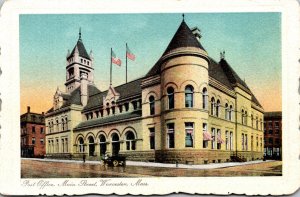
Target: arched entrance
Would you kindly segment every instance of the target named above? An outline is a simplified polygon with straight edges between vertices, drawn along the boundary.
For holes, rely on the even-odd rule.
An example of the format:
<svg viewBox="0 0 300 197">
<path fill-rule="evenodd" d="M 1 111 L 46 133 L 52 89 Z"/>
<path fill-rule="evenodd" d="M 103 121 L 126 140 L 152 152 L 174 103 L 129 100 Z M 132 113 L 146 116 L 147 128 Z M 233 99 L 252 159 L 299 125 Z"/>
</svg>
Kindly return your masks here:
<svg viewBox="0 0 300 197">
<path fill-rule="evenodd" d="M 104 156 L 107 149 L 106 144 L 106 140 L 105 136 L 101 134 L 99 138 L 100 142 L 100 155 L 103 156 Z"/>
<path fill-rule="evenodd" d="M 120 147 L 119 137 L 118 134 L 114 133 L 112 135 L 112 155 L 117 155 L 119 153 Z"/>
<path fill-rule="evenodd" d="M 95 147 L 94 140 L 94 139 L 91 135 L 88 139 L 89 143 L 89 156 L 94 156 Z"/>
</svg>

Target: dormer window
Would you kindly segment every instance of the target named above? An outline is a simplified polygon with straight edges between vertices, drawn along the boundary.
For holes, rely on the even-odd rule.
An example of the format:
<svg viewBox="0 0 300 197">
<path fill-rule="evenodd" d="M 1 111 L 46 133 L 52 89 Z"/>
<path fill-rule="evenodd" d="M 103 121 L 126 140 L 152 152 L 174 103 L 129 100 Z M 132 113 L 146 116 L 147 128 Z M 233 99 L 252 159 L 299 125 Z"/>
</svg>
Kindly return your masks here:
<svg viewBox="0 0 300 197">
<path fill-rule="evenodd" d="M 81 57 L 81 63 L 83 63 L 83 59 Z"/>
<path fill-rule="evenodd" d="M 87 65 L 89 65 L 89 61 L 87 61 Z"/>
</svg>

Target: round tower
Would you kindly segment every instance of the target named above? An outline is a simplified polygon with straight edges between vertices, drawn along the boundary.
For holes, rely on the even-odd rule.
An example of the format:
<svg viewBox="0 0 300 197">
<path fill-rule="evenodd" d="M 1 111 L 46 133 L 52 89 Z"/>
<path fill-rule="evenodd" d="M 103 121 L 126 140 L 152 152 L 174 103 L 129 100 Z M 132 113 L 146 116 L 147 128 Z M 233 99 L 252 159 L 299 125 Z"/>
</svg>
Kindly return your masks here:
<svg viewBox="0 0 300 197">
<path fill-rule="evenodd" d="M 208 119 L 208 100 L 207 96 L 208 76 L 208 69 L 209 61 L 208 54 L 197 39 L 198 34 L 193 34 L 192 30 L 186 25 L 184 18 L 178 29 L 158 63 L 160 64 L 161 86 L 161 92 L 162 98 L 161 107 L 162 111 L 161 122 L 162 133 L 161 138 L 162 145 L 161 150 L 161 154 L 157 154 L 159 158 L 155 158 L 159 161 L 161 157 L 166 161 L 172 162 L 177 161 L 181 163 L 186 163 L 187 161 L 185 156 L 193 150 L 198 150 L 202 149 L 203 133 L 203 128 Z"/>
</svg>

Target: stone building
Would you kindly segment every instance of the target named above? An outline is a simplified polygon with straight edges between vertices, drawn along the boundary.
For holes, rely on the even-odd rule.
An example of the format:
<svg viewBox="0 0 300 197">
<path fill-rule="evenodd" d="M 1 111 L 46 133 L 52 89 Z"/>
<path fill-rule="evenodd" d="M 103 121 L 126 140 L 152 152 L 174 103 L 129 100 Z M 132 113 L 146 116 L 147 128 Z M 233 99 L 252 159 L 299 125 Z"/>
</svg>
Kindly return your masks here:
<svg viewBox="0 0 300 197">
<path fill-rule="evenodd" d="M 40 114 L 31 112 L 29 106 L 27 107 L 27 111 L 26 113 L 21 115 L 20 119 L 21 129 L 20 134 L 21 140 L 21 157 L 42 157 L 46 154 L 45 143 L 45 122 L 44 113 Z"/>
<path fill-rule="evenodd" d="M 66 63 L 66 91 L 57 90 L 54 96 L 53 108 L 48 111 L 46 115 L 47 135 L 46 133 L 47 157 L 82 158 L 83 153 L 87 155 L 87 159 L 98 160 L 105 153 L 126 155 L 128 160 L 188 163 L 192 164 L 261 159 L 263 155 L 263 109 L 245 82 L 241 79 L 224 58 L 223 53 L 219 62 L 212 59 L 200 43 L 201 34 L 198 28 L 189 29 L 184 19 L 163 54 L 150 70 L 142 77 L 116 87 L 111 86 L 105 91 L 100 91 L 94 84 L 94 66 L 92 53 L 88 54 L 84 46 L 80 35 L 77 43 L 72 52 L 67 54 Z"/>
<path fill-rule="evenodd" d="M 278 111 L 276 112 L 266 112 L 264 115 L 264 154 L 267 160 L 268 159 L 274 159 L 281 160 L 282 158 L 282 113 Z"/>
</svg>

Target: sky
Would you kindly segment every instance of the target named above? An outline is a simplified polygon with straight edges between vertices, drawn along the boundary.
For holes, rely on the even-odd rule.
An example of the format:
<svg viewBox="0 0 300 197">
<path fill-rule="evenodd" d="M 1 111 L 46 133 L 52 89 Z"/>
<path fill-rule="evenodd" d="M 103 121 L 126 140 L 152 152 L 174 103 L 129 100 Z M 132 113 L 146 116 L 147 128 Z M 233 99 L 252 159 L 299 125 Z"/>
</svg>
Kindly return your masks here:
<svg viewBox="0 0 300 197">
<path fill-rule="evenodd" d="M 78 40 L 79 28 L 81 28 L 82 40 L 88 52 L 93 51 L 94 57 L 94 80 L 97 87 L 102 91 L 107 90 L 109 83 L 110 55 L 110 47 L 114 50 L 115 54 L 122 59 L 122 67 L 113 65 L 112 84 L 116 86 L 125 83 L 125 62 L 126 42 L 136 57 L 135 61 L 128 60 L 128 81 L 144 76 L 162 55 L 182 21 L 182 15 L 178 13 L 172 14 L 167 14 L 50 14 L 20 15 L 20 62 L 21 114 L 26 112 L 27 106 L 31 106 L 31 111 L 39 113 L 45 112 L 51 108 L 53 103 L 53 96 L 57 88 L 65 91 L 66 59 L 67 51 L 73 49 Z M 220 60 L 220 52 L 225 50 L 225 58 L 238 75 L 244 80 L 262 105 L 265 111 L 281 111 L 282 100 L 281 53 L 281 13 L 185 13 L 185 21 L 190 28 L 197 26 L 201 31 L 202 37 L 200 41 L 210 57 L 218 61 Z"/>
</svg>

